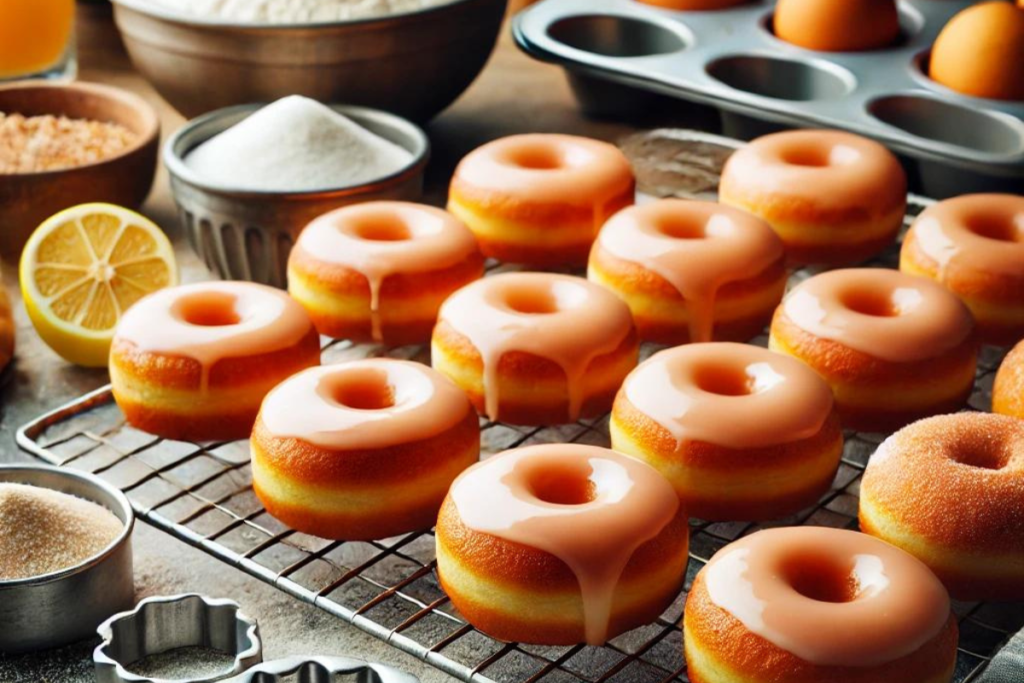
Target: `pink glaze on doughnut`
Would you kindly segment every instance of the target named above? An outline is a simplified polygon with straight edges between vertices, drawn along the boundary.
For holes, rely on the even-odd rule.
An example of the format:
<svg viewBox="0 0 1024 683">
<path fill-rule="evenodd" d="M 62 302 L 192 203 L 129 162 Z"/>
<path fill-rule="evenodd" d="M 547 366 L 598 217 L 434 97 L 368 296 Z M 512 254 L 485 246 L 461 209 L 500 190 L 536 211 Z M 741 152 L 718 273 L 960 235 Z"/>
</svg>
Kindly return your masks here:
<svg viewBox="0 0 1024 683">
<path fill-rule="evenodd" d="M 311 368 L 290 378 L 271 391 L 264 400 L 261 411 L 263 424 L 272 435 L 283 438 L 295 438 L 330 450 L 376 449 L 425 440 L 434 437 L 461 422 L 472 407 L 464 392 L 448 379 L 421 363 L 389 359 L 367 359 L 339 364 Z"/>
<path fill-rule="evenodd" d="M 670 432 L 680 448 L 686 442 L 698 441 L 736 449 L 750 449 L 789 443 L 818 434 L 833 409 L 833 395 L 828 385 L 809 367 L 791 358 L 751 345 L 732 343 L 708 343 L 682 346 L 662 351 L 640 365 L 626 380 L 622 390 L 631 404 Z"/>
<path fill-rule="evenodd" d="M 501 274 L 472 283 L 452 295 L 442 306 L 438 321 L 448 323 L 475 346 L 483 361 L 485 407 L 488 418 L 497 419 L 500 402 L 497 373 L 501 358 L 506 353 L 516 351 L 535 355 L 552 361 L 562 368 L 568 381 L 570 420 L 575 421 L 580 413 L 583 395 L 579 388 L 580 380 L 593 359 L 615 351 L 634 329 L 629 308 L 612 293 L 581 278 L 564 275 L 522 272 Z"/>
<path fill-rule="evenodd" d="M 551 444 L 508 450 L 466 470 L 452 485 L 450 495 L 464 524 L 472 530 L 545 551 L 563 561 L 575 573 L 583 597 L 586 641 L 592 645 L 602 645 L 606 639 L 615 591 L 622 573 L 636 550 L 663 530 L 674 519 L 680 503 L 671 485 L 651 465 L 604 448 L 572 444 Z M 585 482 L 591 493 L 589 502 L 569 505 L 546 501 L 538 496 L 538 489 L 560 481 Z"/>
<path fill-rule="evenodd" d="M 723 285 L 753 278 L 784 258 L 783 243 L 766 222 L 746 212 L 711 202 L 669 199 L 626 209 L 615 215 L 602 229 L 598 239 L 599 245 L 614 257 L 637 264 L 657 274 L 673 286 L 686 302 L 689 313 L 690 340 L 694 342 L 711 342 L 714 323 L 714 309 L 717 292 Z"/>
<path fill-rule="evenodd" d="M 960 271 L 1009 275 L 1016 278 L 1024 278 L 1024 196 L 1005 194 L 976 194 L 962 196 L 940 202 L 923 211 L 912 226 L 917 242 L 924 253 L 939 265 L 939 281 L 945 281 L 946 275 Z"/>
<path fill-rule="evenodd" d="M 733 543 L 717 552 L 705 569 L 706 585 L 711 601 L 741 622 L 749 631 L 805 661 L 816 665 L 862 667 L 880 665 L 913 653 L 937 635 L 950 617 L 950 600 L 944 587 L 925 565 L 907 553 L 873 537 L 853 531 L 815 527 L 794 527 L 761 531 Z"/>
<path fill-rule="evenodd" d="M 289 347 L 297 343 L 311 331 L 312 323 L 304 309 L 284 292 L 267 286 L 245 282 L 226 281 L 190 284 L 160 290 L 145 297 L 129 309 L 121 319 L 116 330 L 115 339 L 131 343 L 141 351 L 191 358 L 202 366 L 201 390 L 206 392 L 210 370 L 220 359 L 268 354 Z"/>
<path fill-rule="evenodd" d="M 973 319 L 967 308 L 955 295 L 931 280 L 885 269 L 846 269 L 823 273 L 810 278 L 791 291 L 782 304 L 784 312 L 793 323 L 815 336 L 833 341 L 873 357 L 893 362 L 912 362 L 932 358 L 958 346 L 973 332 Z"/>
<path fill-rule="evenodd" d="M 313 259 L 346 267 L 365 276 L 370 286 L 371 298 L 370 308 L 373 340 L 382 340 L 379 302 L 381 286 L 386 278 L 395 274 L 428 272 L 453 266 L 479 250 L 472 233 L 462 222 L 447 212 L 430 206 L 394 201 L 379 201 L 345 207 L 328 213 L 311 222 L 302 232 L 294 247 Z"/>
<path fill-rule="evenodd" d="M 486 144 L 467 155 L 456 169 L 454 182 L 464 183 L 480 194 L 493 193 L 497 196 L 515 195 L 532 204 L 567 204 L 581 203 L 594 205 L 594 235 L 609 216 L 605 206 L 630 190 L 634 183 L 631 166 L 622 152 L 612 144 L 576 136 L 552 134 L 527 134 L 507 137 Z"/>
</svg>

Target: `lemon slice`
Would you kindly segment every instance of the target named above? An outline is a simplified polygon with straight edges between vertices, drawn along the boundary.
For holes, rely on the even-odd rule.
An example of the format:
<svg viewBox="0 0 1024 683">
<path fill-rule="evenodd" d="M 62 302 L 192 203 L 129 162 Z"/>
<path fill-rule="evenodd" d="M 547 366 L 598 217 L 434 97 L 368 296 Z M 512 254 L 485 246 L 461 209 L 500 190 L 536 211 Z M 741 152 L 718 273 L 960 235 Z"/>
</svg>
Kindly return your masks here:
<svg viewBox="0 0 1024 683">
<path fill-rule="evenodd" d="M 128 308 L 148 293 L 177 283 L 177 272 L 172 245 L 159 227 L 139 214 L 115 205 L 94 203 L 72 207 L 49 218 L 35 230 L 22 252 L 19 275 L 22 293 L 28 314 L 38 334 L 54 351 L 67 360 L 80 365 L 98 367 L 107 365 L 110 345 L 118 320 Z"/>
</svg>

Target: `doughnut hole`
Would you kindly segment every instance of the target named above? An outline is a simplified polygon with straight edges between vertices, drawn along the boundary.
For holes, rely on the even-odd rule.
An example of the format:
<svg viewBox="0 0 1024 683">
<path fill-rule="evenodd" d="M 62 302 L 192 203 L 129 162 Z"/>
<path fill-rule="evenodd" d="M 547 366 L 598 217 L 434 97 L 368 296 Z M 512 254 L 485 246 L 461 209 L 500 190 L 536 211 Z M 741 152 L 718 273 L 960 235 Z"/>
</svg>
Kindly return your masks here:
<svg viewBox="0 0 1024 683">
<path fill-rule="evenodd" d="M 506 299 L 506 305 L 515 312 L 530 315 L 544 315 L 556 313 L 560 310 L 557 299 L 552 291 L 522 289 L 510 292 Z"/>
<path fill-rule="evenodd" d="M 237 299 L 235 295 L 222 292 L 203 292 L 186 295 L 180 298 L 176 305 L 176 314 L 179 319 L 190 325 L 205 327 L 219 327 L 235 325 L 241 323 L 241 318 L 236 309 Z"/>
<path fill-rule="evenodd" d="M 390 383 L 386 372 L 372 370 L 339 377 L 339 381 L 332 382 L 328 389 L 329 396 L 336 404 L 350 409 L 370 411 L 383 410 L 393 407 L 395 403 L 394 387 Z"/>
<path fill-rule="evenodd" d="M 959 444 L 948 454 L 951 460 L 962 465 L 974 468 L 997 471 L 1006 467 L 1009 463 L 1012 453 L 1003 444 L 988 442 L 983 439 L 979 442 L 973 441 Z"/>
<path fill-rule="evenodd" d="M 787 148 L 780 153 L 780 160 L 787 165 L 814 168 L 826 168 L 834 166 L 842 166 L 854 163 L 859 157 L 859 153 L 853 148 L 846 145 L 839 144 L 831 146 L 826 146 L 815 144 L 797 144 Z"/>
<path fill-rule="evenodd" d="M 528 489 L 534 497 L 543 502 L 554 505 L 573 506 L 584 505 L 595 500 L 597 493 L 595 484 L 591 478 L 590 468 L 558 466 L 552 465 L 533 474 L 527 483 Z"/>
<path fill-rule="evenodd" d="M 660 216 L 654 226 L 655 230 L 662 235 L 670 238 L 684 240 L 702 239 L 706 237 L 705 222 L 701 217 L 690 214 L 679 214 L 675 214 Z"/>
<path fill-rule="evenodd" d="M 559 150 L 551 145 L 537 144 L 524 144 L 508 150 L 505 156 L 505 161 L 511 165 L 528 170 L 555 170 L 560 169 L 565 165 L 563 157 Z"/>
<path fill-rule="evenodd" d="M 1024 241 L 1024 216 L 1019 220 L 1014 220 L 1015 217 L 990 213 L 992 214 L 977 214 L 969 217 L 964 221 L 965 228 L 974 234 L 984 238 L 1000 242 L 1015 243 Z"/>
<path fill-rule="evenodd" d="M 565 282 L 550 283 L 546 281 L 536 282 L 522 282 L 517 287 L 509 288 L 502 294 L 500 303 L 510 311 L 526 315 L 548 315 L 576 308 L 584 303 L 588 295 L 586 289 L 576 284 Z"/>
<path fill-rule="evenodd" d="M 849 564 L 833 557 L 811 552 L 791 559 L 784 564 L 780 573 L 782 578 L 800 595 L 814 601 L 830 603 L 846 603 L 854 601 L 858 597 L 859 584 Z"/>
<path fill-rule="evenodd" d="M 865 290 L 856 290 L 844 293 L 841 297 L 841 304 L 853 312 L 872 317 L 895 317 L 900 315 L 901 311 L 891 294 L 879 291 Z"/>
<path fill-rule="evenodd" d="M 707 365 L 696 369 L 693 380 L 696 386 L 701 390 L 707 393 L 722 396 L 729 396 L 734 397 L 751 395 L 754 391 L 751 377 L 741 369 L 733 367 L 727 367 L 719 365 Z"/>
<path fill-rule="evenodd" d="M 379 214 L 359 217 L 351 227 L 356 236 L 363 240 L 388 242 L 405 241 L 412 238 L 412 234 L 407 224 L 396 215 L 388 214 Z"/>
</svg>

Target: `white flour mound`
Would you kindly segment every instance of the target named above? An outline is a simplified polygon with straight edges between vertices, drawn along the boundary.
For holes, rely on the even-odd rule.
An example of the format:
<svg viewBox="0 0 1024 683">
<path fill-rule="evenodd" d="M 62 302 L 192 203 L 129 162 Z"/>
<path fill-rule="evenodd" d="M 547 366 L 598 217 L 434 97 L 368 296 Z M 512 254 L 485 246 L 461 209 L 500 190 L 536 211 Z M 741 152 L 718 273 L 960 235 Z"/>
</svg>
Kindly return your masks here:
<svg viewBox="0 0 1024 683">
<path fill-rule="evenodd" d="M 231 128 L 205 142 L 186 156 L 185 164 L 203 179 L 209 182 L 238 189 L 261 191 L 294 192 L 353 186 L 379 179 L 399 171 L 413 160 L 410 152 L 379 136 L 325 105 L 305 97 L 290 96 L 266 106 Z"/>
<path fill-rule="evenodd" d="M 216 19 L 241 23 L 263 24 L 270 23 L 296 24 L 356 20 L 405 13 L 447 4 L 454 0 L 149 0 L 168 9 L 208 19 Z"/>
</svg>

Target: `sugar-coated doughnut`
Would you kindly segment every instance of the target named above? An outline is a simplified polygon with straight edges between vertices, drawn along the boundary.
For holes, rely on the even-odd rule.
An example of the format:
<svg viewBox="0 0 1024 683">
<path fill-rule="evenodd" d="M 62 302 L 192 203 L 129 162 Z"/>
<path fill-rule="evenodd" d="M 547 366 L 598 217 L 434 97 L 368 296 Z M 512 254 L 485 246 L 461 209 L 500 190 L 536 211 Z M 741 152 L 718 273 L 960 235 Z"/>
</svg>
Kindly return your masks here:
<svg viewBox="0 0 1024 683">
<path fill-rule="evenodd" d="M 379 539 L 430 528 L 434 524 L 440 505 L 456 476 L 479 459 L 480 441 L 478 418 L 464 393 L 446 378 L 420 363 L 388 359 L 368 359 L 309 369 L 286 380 L 267 395 L 251 436 L 253 487 L 269 513 L 295 530 L 325 538 L 343 540 Z"/>
<path fill-rule="evenodd" d="M 766 220 L 783 239 L 790 263 L 836 265 L 853 264 L 872 257 L 894 242 L 902 223 L 906 207 L 907 183 L 905 174 L 896 157 L 879 143 L 850 133 L 821 130 L 799 130 L 772 134 L 756 139 L 733 154 L 724 166 L 719 189 L 720 202 L 751 212 Z"/>
<path fill-rule="evenodd" d="M 638 362 L 639 342 L 628 306 L 612 293 L 579 277 L 540 273 L 507 273 L 479 280 L 456 292 L 443 304 L 432 340 L 432 365 L 466 391 L 479 411 L 490 419 L 519 424 L 558 424 L 606 414 L 622 381 Z"/>
<path fill-rule="evenodd" d="M 483 275 L 484 261 L 472 233 L 461 222 L 439 208 L 403 202 L 381 201 L 355 205 L 335 210 L 313 221 L 299 236 L 288 262 L 288 292 L 307 309 L 320 334 L 362 342 L 374 341 L 394 345 L 428 342 L 441 303 L 454 291 Z"/>
<path fill-rule="evenodd" d="M 119 321 L 112 344 L 109 368 L 114 398 L 130 424 L 144 431 L 167 438 L 194 441 L 247 439 L 264 396 L 271 388 L 297 371 L 320 364 L 319 335 L 303 308 L 281 290 L 246 282 L 210 282 L 173 287 L 152 293 L 133 305 Z"/>
<path fill-rule="evenodd" d="M 1024 196 L 1005 194 L 973 194 L 943 201 L 928 208 L 917 217 L 904 239 L 900 256 L 900 271 L 935 279 L 960 297 L 970 309 L 977 323 L 981 340 L 991 344 L 1012 345 L 1024 338 Z"/>
<path fill-rule="evenodd" d="M 773 30 L 776 36 L 787 42 L 810 50 L 832 52 L 854 52 L 874 50 L 888 47 L 895 44 L 900 34 L 899 17 L 896 0 L 778 0 L 772 19 Z"/>
<path fill-rule="evenodd" d="M 688 558 L 688 521 L 671 486 L 657 471 L 640 461 L 604 448 L 574 444 L 530 446 L 503 452 L 465 471 L 454 484 L 442 507 L 436 529 L 438 574 L 441 585 L 463 617 L 482 631 L 498 639 L 548 645 L 601 644 L 620 633 L 653 621 L 669 606 L 683 585 Z"/>
<path fill-rule="evenodd" d="M 863 530 L 915 555 L 937 574 L 954 597 L 965 600 L 1024 600 L 1024 423 L 1017 418 L 981 413 L 964 413 L 934 417 L 914 423 L 887 439 L 873 455 L 864 474 L 860 494 L 860 523 Z"/>
<path fill-rule="evenodd" d="M 691 683 L 763 683 L 767 681 L 811 683 L 948 683 L 952 678 L 957 652 L 958 627 L 946 590 L 928 568 L 909 554 L 875 538 L 852 531 L 818 527 L 798 527 L 762 530 L 720 549 L 696 577 L 685 606 L 684 633 L 687 674 Z"/>
<path fill-rule="evenodd" d="M 710 202 L 670 199 L 622 210 L 603 227 L 589 258 L 588 279 L 614 292 L 629 305 L 641 338 L 669 345 L 717 340 L 745 341 L 764 331 L 787 286 L 784 244 L 765 222 L 743 211 Z"/>
<path fill-rule="evenodd" d="M 613 449 L 642 459 L 658 469 L 675 486 L 688 515 L 713 521 L 778 519 L 813 504 L 830 486 L 842 457 L 843 437 L 830 388 L 814 371 L 794 359 L 756 346 L 731 343 L 710 343 L 677 347 L 656 354 L 631 373 L 617 396 L 609 426 Z"/>
<path fill-rule="evenodd" d="M 1024 419 L 1024 340 L 1015 346 L 1004 358 L 997 373 L 992 390 L 992 412 Z"/>
<path fill-rule="evenodd" d="M 932 280 L 883 269 L 845 269 L 818 274 L 794 288 L 779 307 L 773 319 L 769 343 L 772 350 L 788 354 L 808 364 L 831 385 L 844 427 L 865 431 L 890 432 L 925 416 L 955 411 L 965 403 L 973 388 L 978 350 L 973 321 L 968 309 L 957 297 Z"/>
<path fill-rule="evenodd" d="M 508 137 L 487 144 L 470 153 L 458 165 L 451 183 L 448 209 L 474 232 L 485 255 L 501 261 L 539 266 L 584 265 L 597 232 L 610 216 L 634 202 L 635 182 L 629 161 L 614 145 L 590 139 L 565 135 L 531 134 Z"/>
</svg>

